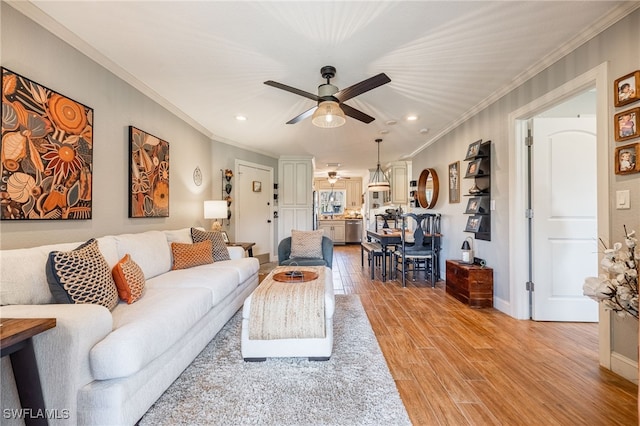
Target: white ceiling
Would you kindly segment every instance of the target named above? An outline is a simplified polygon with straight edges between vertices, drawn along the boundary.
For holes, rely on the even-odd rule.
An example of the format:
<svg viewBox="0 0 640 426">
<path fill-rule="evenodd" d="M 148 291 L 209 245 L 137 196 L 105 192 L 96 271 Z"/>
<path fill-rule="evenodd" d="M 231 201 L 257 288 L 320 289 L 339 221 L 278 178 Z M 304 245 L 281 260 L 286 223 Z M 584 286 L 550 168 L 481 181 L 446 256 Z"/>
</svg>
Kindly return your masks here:
<svg viewBox="0 0 640 426">
<path fill-rule="evenodd" d="M 8 2 L 199 128 L 213 139 L 272 155 L 314 155 L 319 175 L 333 168 L 325 163 L 341 163 L 340 175 L 355 175 L 376 165 L 376 138 L 382 138 L 381 159 L 383 163 L 413 155 L 474 111 L 498 97 L 579 44 L 638 7 L 638 2 L 594 1 L 520 1 L 322 2 L 106 1 L 34 1 L 30 3 Z M 292 126 L 284 123 L 314 105 L 314 101 L 262 84 L 269 79 L 315 94 L 321 83 L 320 67 L 333 64 L 338 72 L 332 83 L 342 89 L 384 71 L 393 81 L 345 102 L 376 118 L 368 125 L 347 117 L 347 124 L 337 129 L 314 128 L 309 118 Z M 420 118 L 411 123 L 404 119 L 412 113 Z M 239 113 L 247 117 L 245 123 L 234 119 Z"/>
</svg>

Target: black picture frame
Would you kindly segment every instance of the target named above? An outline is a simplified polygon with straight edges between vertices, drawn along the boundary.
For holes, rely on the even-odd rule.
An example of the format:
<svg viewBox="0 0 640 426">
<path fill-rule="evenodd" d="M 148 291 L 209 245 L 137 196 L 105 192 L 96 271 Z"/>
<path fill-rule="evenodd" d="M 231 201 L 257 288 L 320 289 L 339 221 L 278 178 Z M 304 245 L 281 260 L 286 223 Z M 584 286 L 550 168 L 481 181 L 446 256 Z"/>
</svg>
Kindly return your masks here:
<svg viewBox="0 0 640 426">
<path fill-rule="evenodd" d="M 478 159 L 473 160 L 468 163 L 465 178 L 470 177 L 474 177 L 483 175 L 483 173 L 481 169 L 481 165 L 482 159 L 480 158 L 476 158 Z"/>
<path fill-rule="evenodd" d="M 479 212 L 482 200 L 481 197 L 473 197 L 469 198 L 465 212 L 465 214 L 476 214 Z"/>
<path fill-rule="evenodd" d="M 472 143 L 468 146 L 467 155 L 466 153 L 465 160 L 467 160 L 474 159 L 480 152 L 480 146 L 482 142 L 482 139 L 479 140 Z"/>
<path fill-rule="evenodd" d="M 471 232 L 476 233 L 480 231 L 483 219 L 483 216 L 479 216 L 476 215 L 468 217 L 465 232 Z"/>
</svg>

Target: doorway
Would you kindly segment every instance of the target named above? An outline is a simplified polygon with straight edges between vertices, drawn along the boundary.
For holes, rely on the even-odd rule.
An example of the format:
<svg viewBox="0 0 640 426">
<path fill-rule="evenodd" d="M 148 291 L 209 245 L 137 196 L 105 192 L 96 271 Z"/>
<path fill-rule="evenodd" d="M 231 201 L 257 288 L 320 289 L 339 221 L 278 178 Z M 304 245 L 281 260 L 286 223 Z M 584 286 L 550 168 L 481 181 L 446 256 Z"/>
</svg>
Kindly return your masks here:
<svg viewBox="0 0 640 426">
<path fill-rule="evenodd" d="M 608 203 L 609 196 L 608 173 L 609 158 L 607 137 L 608 133 L 607 64 L 604 63 L 588 72 L 515 111 L 509 115 L 510 131 L 509 157 L 510 203 L 509 233 L 510 255 L 510 306 L 512 316 L 519 319 L 530 319 L 540 312 L 540 319 L 549 320 L 568 321 L 569 317 L 559 318 L 543 315 L 542 308 L 551 299 L 575 299 L 574 295 L 565 297 L 562 292 L 568 290 L 553 288 L 547 292 L 546 300 L 536 301 L 536 296 L 528 290 L 533 282 L 534 292 L 542 286 L 562 281 L 561 274 L 578 276 L 578 284 L 573 284 L 573 293 L 580 292 L 583 279 L 593 273 L 597 274 L 598 260 L 597 255 L 592 259 L 581 262 L 593 262 L 589 267 L 596 272 L 585 272 L 584 268 L 574 269 L 576 267 L 556 268 L 562 273 L 542 280 L 547 282 L 535 282 L 536 261 L 541 268 L 546 268 L 545 260 L 535 257 L 534 239 L 538 230 L 535 224 L 538 214 L 534 211 L 531 219 L 528 182 L 528 152 L 529 148 L 525 142 L 532 119 L 555 107 L 592 90 L 595 97 L 595 118 L 597 130 L 595 138 L 595 166 L 591 166 L 593 177 L 590 190 L 595 194 L 595 231 L 592 245 L 600 237 L 607 241 L 609 237 L 608 226 L 609 222 Z M 580 256 L 576 254 L 575 248 L 580 244 L 568 244 L 563 247 L 565 236 L 560 235 L 556 238 L 546 239 L 556 245 L 553 249 L 562 253 L 553 260 L 557 261 L 564 256 L 567 262 L 575 262 Z M 558 143 L 558 151 L 552 155 L 561 158 L 563 150 L 568 149 L 577 142 L 564 140 Z M 599 330 L 601 337 L 609 332 L 604 330 L 608 321 L 607 317 L 601 315 Z M 571 132 L 560 132 L 552 130 L 553 137 L 560 135 L 569 137 Z M 558 187 L 558 193 L 566 192 L 570 186 Z M 592 302 L 597 312 L 597 304 L 585 298 L 585 303 Z M 547 156 L 541 162 L 552 163 Z M 547 194 L 551 194 L 554 188 L 547 188 Z M 552 164 L 547 164 L 547 171 L 552 168 Z M 538 182 L 534 181 L 532 185 L 534 189 Z"/>
<path fill-rule="evenodd" d="M 236 191 L 236 226 L 235 231 L 236 241 L 245 242 L 254 242 L 253 252 L 255 257 L 259 258 L 261 264 L 272 260 L 273 234 L 273 168 L 266 166 L 239 160 L 236 160 L 236 170 L 237 174 Z"/>
</svg>

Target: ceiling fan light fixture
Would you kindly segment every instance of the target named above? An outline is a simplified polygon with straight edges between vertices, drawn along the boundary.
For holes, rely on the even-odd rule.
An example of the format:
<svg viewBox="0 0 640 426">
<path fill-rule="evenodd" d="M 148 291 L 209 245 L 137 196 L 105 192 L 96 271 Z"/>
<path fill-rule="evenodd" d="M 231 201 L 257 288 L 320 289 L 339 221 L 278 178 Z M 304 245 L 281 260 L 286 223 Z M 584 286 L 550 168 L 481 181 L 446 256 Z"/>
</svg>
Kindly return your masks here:
<svg viewBox="0 0 640 426">
<path fill-rule="evenodd" d="M 386 178 L 380 166 L 380 144 L 382 141 L 382 139 L 376 139 L 375 142 L 377 143 L 378 147 L 377 167 L 371 180 L 367 187 L 369 192 L 390 192 L 390 183 Z"/>
<path fill-rule="evenodd" d="M 339 127 L 345 124 L 346 118 L 344 113 L 337 102 L 333 101 L 321 101 L 318 106 L 312 117 L 312 122 L 315 126 L 323 128 L 334 128 Z"/>
</svg>

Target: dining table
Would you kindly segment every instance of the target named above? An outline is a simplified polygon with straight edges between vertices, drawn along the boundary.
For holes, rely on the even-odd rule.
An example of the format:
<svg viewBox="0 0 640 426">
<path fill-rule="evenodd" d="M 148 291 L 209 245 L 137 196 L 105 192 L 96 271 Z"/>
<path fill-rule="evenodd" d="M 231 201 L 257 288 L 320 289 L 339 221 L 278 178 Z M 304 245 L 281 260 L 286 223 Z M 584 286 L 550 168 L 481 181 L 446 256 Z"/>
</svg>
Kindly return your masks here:
<svg viewBox="0 0 640 426">
<path fill-rule="evenodd" d="M 376 241 L 381 245 L 383 258 L 382 261 L 382 282 L 386 282 L 387 272 L 387 258 L 390 258 L 390 248 L 397 246 L 402 245 L 402 229 L 398 228 L 384 228 L 376 230 L 367 230 L 367 241 Z M 436 255 L 440 249 L 441 234 L 435 234 L 434 242 Z M 413 232 L 409 230 L 405 230 L 406 234 L 405 240 L 413 239 Z M 439 268 L 436 262 L 436 277 L 439 277 Z M 425 233 L 425 237 L 431 238 L 431 234 Z"/>
</svg>

